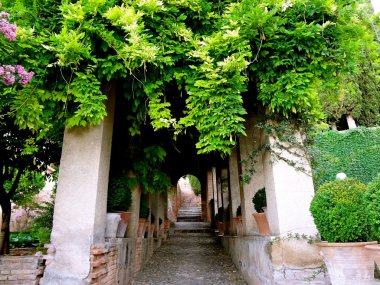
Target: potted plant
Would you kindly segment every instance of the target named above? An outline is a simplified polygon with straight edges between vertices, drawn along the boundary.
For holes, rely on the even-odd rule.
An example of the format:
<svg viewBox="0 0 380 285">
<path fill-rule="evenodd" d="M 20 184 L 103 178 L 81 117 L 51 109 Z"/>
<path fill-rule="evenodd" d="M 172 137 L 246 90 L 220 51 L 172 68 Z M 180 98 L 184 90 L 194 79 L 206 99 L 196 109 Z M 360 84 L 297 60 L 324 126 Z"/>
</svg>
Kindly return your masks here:
<svg viewBox="0 0 380 285">
<path fill-rule="evenodd" d="M 132 201 L 131 189 L 133 182 L 128 176 L 122 176 L 110 180 L 107 203 L 107 218 L 106 237 L 124 237 L 127 227 L 130 214 L 128 210 L 131 205 Z"/>
<path fill-rule="evenodd" d="M 238 236 L 242 236 L 243 234 L 242 221 L 241 210 L 241 206 L 239 205 L 236 210 L 236 216 L 232 219 L 234 219 L 236 233 Z"/>
<path fill-rule="evenodd" d="M 265 187 L 263 187 L 256 192 L 252 199 L 253 204 L 256 211 L 256 213 L 252 213 L 258 227 L 259 234 L 262 235 L 270 235 L 270 233 L 268 221 L 266 215 L 266 205 L 267 207 L 266 196 Z"/>
<path fill-rule="evenodd" d="M 365 210 L 366 206 L 365 194 L 367 189 L 365 185 L 356 179 L 349 178 L 342 180 L 338 180 L 326 183 L 321 186 L 316 193 L 311 203 L 310 210 L 318 230 L 322 238 L 325 242 L 317 243 L 321 250 L 332 284 L 372 284 L 374 277 L 374 264 L 373 260 L 365 249 L 365 245 L 374 244 L 377 242 L 367 242 L 370 238 L 370 225 L 368 219 L 368 215 Z"/>
<path fill-rule="evenodd" d="M 367 208 L 367 212 L 371 228 L 371 232 L 375 240 L 380 241 L 380 210 L 379 212 L 380 206 L 380 174 L 372 181 L 368 185 L 368 189 L 366 193 Z M 380 245 L 367 245 L 366 247 L 370 252 L 374 259 L 378 267 L 380 267 Z"/>
<path fill-rule="evenodd" d="M 149 218 L 150 211 L 150 207 L 149 209 L 147 200 L 142 197 L 140 201 L 139 221 L 138 234 L 139 237 L 144 237 L 146 229 L 147 224 L 146 223 L 148 216 Z"/>
</svg>

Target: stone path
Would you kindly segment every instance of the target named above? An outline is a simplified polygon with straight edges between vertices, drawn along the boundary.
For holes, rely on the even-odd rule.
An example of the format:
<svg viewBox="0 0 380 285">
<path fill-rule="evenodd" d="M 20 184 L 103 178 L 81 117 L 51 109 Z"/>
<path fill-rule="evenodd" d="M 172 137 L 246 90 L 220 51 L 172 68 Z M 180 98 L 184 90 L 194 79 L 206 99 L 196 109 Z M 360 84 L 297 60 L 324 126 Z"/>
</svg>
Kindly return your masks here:
<svg viewBox="0 0 380 285">
<path fill-rule="evenodd" d="M 205 230 L 205 223 L 190 222 L 186 223 L 176 223 L 174 229 L 170 230 L 172 234 L 161 248 L 159 248 L 139 273 L 134 283 L 136 285 L 148 284 L 161 285 L 169 285 L 173 284 L 188 285 L 241 285 L 246 284 L 229 257 L 218 243 L 215 234 L 211 232 L 208 224 L 209 231 Z"/>
</svg>

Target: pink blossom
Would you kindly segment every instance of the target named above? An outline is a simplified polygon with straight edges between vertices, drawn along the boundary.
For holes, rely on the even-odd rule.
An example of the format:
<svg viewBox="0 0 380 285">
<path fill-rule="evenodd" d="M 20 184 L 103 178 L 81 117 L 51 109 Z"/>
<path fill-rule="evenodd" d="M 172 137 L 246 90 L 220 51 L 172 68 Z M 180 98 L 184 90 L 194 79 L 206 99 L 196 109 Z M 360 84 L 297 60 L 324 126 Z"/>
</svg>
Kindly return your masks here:
<svg viewBox="0 0 380 285">
<path fill-rule="evenodd" d="M 27 72 L 24 68 L 23 66 L 19 65 L 14 66 L 10 65 L 2 65 L 4 66 L 0 66 L 0 81 L 4 84 L 8 86 L 9 86 L 13 85 L 16 81 L 16 79 L 18 79 L 18 83 L 25 85 L 29 83 L 33 77 L 34 76 L 34 72 Z"/>
<path fill-rule="evenodd" d="M 0 13 L 0 33 L 4 35 L 9 41 L 14 41 L 16 38 L 16 33 L 17 29 L 16 25 L 9 23 L 8 20 L 10 16 L 10 14 L 6 12 L 2 11 Z"/>
</svg>

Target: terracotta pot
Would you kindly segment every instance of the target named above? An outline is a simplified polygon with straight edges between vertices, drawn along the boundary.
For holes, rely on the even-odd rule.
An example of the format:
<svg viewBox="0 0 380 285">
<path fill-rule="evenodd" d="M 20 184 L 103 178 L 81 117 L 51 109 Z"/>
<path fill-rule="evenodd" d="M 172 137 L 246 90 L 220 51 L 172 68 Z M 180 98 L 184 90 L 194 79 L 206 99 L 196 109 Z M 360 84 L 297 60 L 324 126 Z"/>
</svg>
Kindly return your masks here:
<svg viewBox="0 0 380 285">
<path fill-rule="evenodd" d="M 218 225 L 219 235 L 224 235 L 224 223 L 222 222 L 218 222 Z"/>
<path fill-rule="evenodd" d="M 139 237 L 144 237 L 146 229 L 146 219 L 144 218 L 139 218 L 138 236 Z"/>
<path fill-rule="evenodd" d="M 124 212 L 117 212 L 120 213 L 120 217 L 121 219 L 118 225 L 117 234 L 116 232 L 116 237 L 123 238 L 125 237 L 125 235 L 127 228 L 129 220 L 129 218 L 131 214 L 131 212 L 126 212 L 122 211 Z"/>
<path fill-rule="evenodd" d="M 165 231 L 168 231 L 170 227 L 171 221 L 167 219 L 166 221 L 165 219 L 164 226 Z"/>
<path fill-rule="evenodd" d="M 324 242 L 315 244 L 320 247 L 322 255 L 328 271 L 332 285 L 349 284 L 356 285 L 373 284 L 374 280 L 374 263 L 368 250 L 364 249 L 366 245 L 373 245 L 378 242 L 375 241 L 371 242 L 363 242 L 341 243 L 332 243 Z"/>
<path fill-rule="evenodd" d="M 374 245 L 366 245 L 365 247 L 369 252 L 372 257 L 375 261 L 378 267 L 380 267 L 380 245 L 376 244 Z"/>
<path fill-rule="evenodd" d="M 235 229 L 237 236 L 242 236 L 243 234 L 242 218 L 241 216 L 237 216 L 233 218 L 234 220 L 235 225 Z"/>
<path fill-rule="evenodd" d="M 252 214 L 255 219 L 258 229 L 260 235 L 270 235 L 269 225 L 268 222 L 267 218 L 266 213 L 254 213 Z"/>
</svg>

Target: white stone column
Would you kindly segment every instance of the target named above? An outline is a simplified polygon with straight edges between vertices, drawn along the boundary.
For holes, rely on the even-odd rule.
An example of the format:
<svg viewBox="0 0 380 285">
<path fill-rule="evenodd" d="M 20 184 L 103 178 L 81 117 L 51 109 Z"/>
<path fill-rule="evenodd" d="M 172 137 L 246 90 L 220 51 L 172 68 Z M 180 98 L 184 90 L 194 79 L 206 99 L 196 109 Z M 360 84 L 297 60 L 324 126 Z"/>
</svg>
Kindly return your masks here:
<svg viewBox="0 0 380 285">
<path fill-rule="evenodd" d="M 214 216 L 217 212 L 218 214 L 218 199 L 217 180 L 217 176 L 216 167 L 212 167 L 212 187 L 213 191 L 214 205 Z"/>
<path fill-rule="evenodd" d="M 245 183 L 241 189 L 240 194 L 241 198 L 242 220 L 244 235 L 252 235 L 258 233 L 257 225 L 252 214 L 256 212 L 252 203 L 252 199 L 257 190 L 265 186 L 262 154 L 253 155 L 253 161 L 250 157 L 261 145 L 263 132 L 262 129 L 256 128 L 255 129 L 256 119 L 252 116 L 247 119 L 245 124 L 247 136 L 239 138 L 240 159 L 246 162 L 242 164 L 242 176 L 246 175 L 250 176 L 249 183 Z M 254 169 L 254 173 L 250 173 L 249 169 Z"/>
<path fill-rule="evenodd" d="M 140 202 L 141 196 L 141 188 L 139 184 L 132 189 L 131 188 L 132 203 L 129 210 L 131 213 L 128 224 L 126 237 L 130 238 L 136 238 L 138 233 L 139 221 Z"/>
<path fill-rule="evenodd" d="M 302 149 L 293 149 L 292 153 L 282 150 L 277 149 L 274 146 L 271 151 L 281 152 L 282 157 L 286 160 L 280 159 L 274 160 L 269 150 L 265 155 L 264 169 L 267 200 L 268 207 L 267 214 L 270 230 L 272 235 L 276 235 L 292 233 L 296 233 L 310 235 L 315 235 L 317 231 L 310 213 L 309 209 L 311 201 L 314 195 L 314 188 L 309 163 L 304 157 Z M 269 142 L 272 147 L 276 142 L 276 138 L 268 137 Z M 297 164 L 295 168 L 285 161 L 291 161 Z M 294 135 L 300 138 L 300 134 Z M 297 168 L 303 169 L 302 171 L 295 169 Z"/>
<path fill-rule="evenodd" d="M 66 285 L 77 284 L 87 284 L 87 278 L 90 271 L 90 249 L 93 244 L 104 243 L 104 237 L 106 220 L 107 194 L 114 115 L 114 91 L 112 88 L 106 102 L 108 115 L 99 125 L 86 127 L 76 127 L 65 130 L 63 144 L 54 214 L 53 228 L 50 242 L 55 249 L 54 259 L 46 267 L 42 284 L 62 284 Z"/>
<path fill-rule="evenodd" d="M 348 114 L 346 117 L 347 122 L 348 126 L 349 129 L 356 128 L 357 128 L 357 126 L 355 120 L 352 116 L 351 114 Z"/>
<path fill-rule="evenodd" d="M 241 203 L 240 196 L 240 182 L 238 166 L 237 152 L 236 148 L 234 148 L 231 153 L 229 157 L 229 173 L 230 195 L 230 210 L 231 224 L 230 228 L 232 233 L 235 233 L 235 220 L 232 218 L 236 217 L 236 212 Z"/>
<path fill-rule="evenodd" d="M 210 170 L 208 171 L 207 172 L 207 187 L 206 185 L 207 193 L 207 217 L 206 221 L 209 222 L 211 222 L 213 218 L 212 215 L 214 205 L 212 205 L 210 204 L 212 199 L 213 199 L 212 179 L 212 171 Z"/>
</svg>

